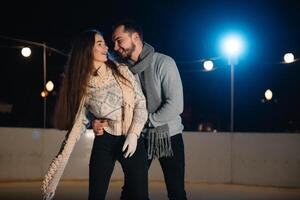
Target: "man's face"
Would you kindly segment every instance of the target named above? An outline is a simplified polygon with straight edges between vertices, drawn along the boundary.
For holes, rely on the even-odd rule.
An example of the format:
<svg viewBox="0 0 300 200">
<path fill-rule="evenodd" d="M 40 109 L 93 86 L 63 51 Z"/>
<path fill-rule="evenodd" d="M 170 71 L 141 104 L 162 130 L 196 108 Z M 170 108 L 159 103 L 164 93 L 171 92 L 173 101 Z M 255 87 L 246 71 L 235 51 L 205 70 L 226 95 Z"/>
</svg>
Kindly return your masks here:
<svg viewBox="0 0 300 200">
<path fill-rule="evenodd" d="M 125 26 L 121 25 L 116 28 L 113 33 L 112 38 L 114 45 L 114 50 L 124 59 L 130 59 L 132 54 L 135 50 L 136 47 L 134 43 L 132 38 L 132 34 L 125 32 L 124 27 Z"/>
</svg>

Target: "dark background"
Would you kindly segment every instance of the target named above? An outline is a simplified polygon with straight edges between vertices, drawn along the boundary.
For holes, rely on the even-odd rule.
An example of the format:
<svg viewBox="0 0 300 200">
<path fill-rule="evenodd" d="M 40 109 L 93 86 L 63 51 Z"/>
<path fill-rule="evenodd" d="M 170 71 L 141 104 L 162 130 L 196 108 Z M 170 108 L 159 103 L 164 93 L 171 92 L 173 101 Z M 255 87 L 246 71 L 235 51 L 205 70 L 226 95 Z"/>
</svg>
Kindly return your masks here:
<svg viewBox="0 0 300 200">
<path fill-rule="evenodd" d="M 246 48 L 235 68 L 235 131 L 280 132 L 300 132 L 300 70 L 299 61 L 287 65 L 282 63 L 284 53 L 293 52 L 297 59 L 300 55 L 300 3 L 293 1 L 175 1 L 168 0 L 164 1 L 99 1 L 79 1 L 75 3 L 70 1 L 10 2 L 6 5 L 1 4 L 0 21 L 0 35 L 41 43 L 45 42 L 47 46 L 56 48 L 67 54 L 70 49 L 70 43 L 72 38 L 81 31 L 90 28 L 96 28 L 102 31 L 107 42 L 111 45 L 110 37 L 112 24 L 123 18 L 131 18 L 140 23 L 144 31 L 144 37 L 146 41 L 155 47 L 157 51 L 167 54 L 174 58 L 177 63 L 183 81 L 185 100 L 185 109 L 182 115 L 186 130 L 197 130 L 200 123 L 219 131 L 228 131 L 230 120 L 230 69 L 225 58 L 221 58 L 215 62 L 215 70 L 208 72 L 202 71 L 202 63 L 196 61 L 222 56 L 220 49 L 220 40 L 227 32 L 234 31 L 240 33 L 245 40 Z M 0 126 L 23 127 L 43 127 L 43 105 L 44 101 L 40 94 L 43 89 L 43 52 L 41 47 L 26 45 L 31 47 L 33 53 L 28 59 L 21 56 L 19 47 L 26 44 L 0 38 L 0 104 L 6 104 L 13 105 L 11 112 L 0 112 Z M 53 80 L 56 89 L 47 97 L 47 127 L 52 127 L 51 120 L 62 72 L 67 58 L 52 51 L 47 50 L 47 80 Z M 270 102 L 263 101 L 265 89 L 272 89 L 274 97 Z"/>
</svg>

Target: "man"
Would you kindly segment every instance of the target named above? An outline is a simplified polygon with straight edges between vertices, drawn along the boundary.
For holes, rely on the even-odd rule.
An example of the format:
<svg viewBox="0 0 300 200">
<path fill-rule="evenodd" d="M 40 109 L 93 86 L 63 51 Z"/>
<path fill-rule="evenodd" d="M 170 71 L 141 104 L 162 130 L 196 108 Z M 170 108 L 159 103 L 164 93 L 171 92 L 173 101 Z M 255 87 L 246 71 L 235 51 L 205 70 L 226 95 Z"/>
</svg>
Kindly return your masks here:
<svg viewBox="0 0 300 200">
<path fill-rule="evenodd" d="M 137 80 L 141 85 L 143 91 L 147 102 L 147 108 L 149 113 L 148 120 L 142 134 L 144 138 L 148 153 L 149 167 L 153 158 L 158 158 L 160 164 L 164 174 L 169 200 L 181 200 L 186 199 L 186 195 L 184 187 L 185 160 L 184 151 L 184 147 L 182 135 L 183 127 L 180 115 L 183 111 L 183 90 L 180 75 L 175 62 L 170 56 L 155 52 L 153 47 L 143 41 L 143 35 L 140 27 L 134 21 L 124 21 L 117 23 L 114 27 L 112 37 L 114 45 L 114 49 L 119 55 L 123 61 L 128 65 L 131 72 L 135 75 Z M 94 132 L 101 134 L 106 123 L 100 123 L 96 119 L 93 124 Z M 127 199 L 126 178 L 121 199 Z"/>
</svg>

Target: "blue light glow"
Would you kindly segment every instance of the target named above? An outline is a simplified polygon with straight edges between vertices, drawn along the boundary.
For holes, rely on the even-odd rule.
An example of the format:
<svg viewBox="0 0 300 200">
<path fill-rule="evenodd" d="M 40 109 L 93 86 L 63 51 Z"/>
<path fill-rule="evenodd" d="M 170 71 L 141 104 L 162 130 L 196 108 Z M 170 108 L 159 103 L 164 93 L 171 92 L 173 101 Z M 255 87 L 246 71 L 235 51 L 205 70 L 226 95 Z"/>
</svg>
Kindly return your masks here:
<svg viewBox="0 0 300 200">
<path fill-rule="evenodd" d="M 231 34 L 227 36 L 222 40 L 222 50 L 227 56 L 231 57 L 235 57 L 240 55 L 244 50 L 244 42 L 240 35 L 235 34 Z"/>
</svg>

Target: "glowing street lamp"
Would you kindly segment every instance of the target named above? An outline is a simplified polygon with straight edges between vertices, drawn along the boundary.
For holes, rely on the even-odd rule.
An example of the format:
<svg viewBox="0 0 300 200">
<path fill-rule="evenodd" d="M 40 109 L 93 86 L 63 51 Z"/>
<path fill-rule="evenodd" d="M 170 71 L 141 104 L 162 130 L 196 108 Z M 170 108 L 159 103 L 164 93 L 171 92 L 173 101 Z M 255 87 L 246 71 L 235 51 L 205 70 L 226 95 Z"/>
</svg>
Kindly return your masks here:
<svg viewBox="0 0 300 200">
<path fill-rule="evenodd" d="M 31 49 L 28 47 L 23 47 L 21 51 L 21 54 L 25 57 L 29 57 L 31 54 Z"/>
<path fill-rule="evenodd" d="M 265 92 L 265 96 L 266 100 L 270 101 L 271 100 L 273 96 L 273 92 L 269 89 L 268 88 Z"/>
<path fill-rule="evenodd" d="M 224 41 L 223 39 L 222 48 L 223 52 L 228 56 L 232 57 L 236 57 L 237 56 L 242 52 L 244 47 L 243 48 L 243 43 L 241 38 L 237 35 L 230 35 L 226 37 L 225 37 Z"/>
<path fill-rule="evenodd" d="M 43 110 L 44 118 L 44 129 L 46 126 L 46 110 L 47 112 L 46 105 L 46 98 L 48 95 L 46 84 L 47 77 L 46 76 L 47 69 L 46 52 L 48 49 L 61 55 L 66 56 L 67 56 L 66 54 L 59 50 L 52 47 L 47 46 L 46 43 L 41 43 L 25 40 L 15 38 L 6 36 L 0 35 L 0 38 L 14 41 L 27 44 L 28 45 L 32 45 L 40 47 L 44 48 L 43 49 L 43 73 L 44 77 L 43 84 L 43 90 L 41 93 L 41 95 L 44 99 L 44 112 Z M 31 51 L 30 48 L 26 47 L 21 50 L 21 54 L 25 57 L 27 57 L 31 55 Z M 51 82 L 50 85 L 51 87 Z"/>
<path fill-rule="evenodd" d="M 46 86 L 45 86 L 47 91 L 49 92 L 53 91 L 54 87 L 54 83 L 52 81 L 48 81 L 46 84 Z"/>
<path fill-rule="evenodd" d="M 42 91 L 41 94 L 42 97 L 45 98 L 48 96 L 48 92 L 46 91 Z"/>
<path fill-rule="evenodd" d="M 284 56 L 284 62 L 287 63 L 291 63 L 295 61 L 294 56 L 292 53 L 286 53 Z"/>
<path fill-rule="evenodd" d="M 238 57 L 242 52 L 244 48 L 243 40 L 242 40 L 240 36 L 236 35 L 227 35 L 222 42 L 222 50 L 225 55 L 227 55 L 228 59 L 228 64 L 230 65 L 231 69 L 231 93 L 230 120 L 230 132 L 233 132 L 234 130 L 234 65 L 237 64 L 238 58 L 237 60 Z"/>
<path fill-rule="evenodd" d="M 213 62 L 210 60 L 206 60 L 203 64 L 204 69 L 207 71 L 211 71 L 213 68 Z"/>
</svg>

